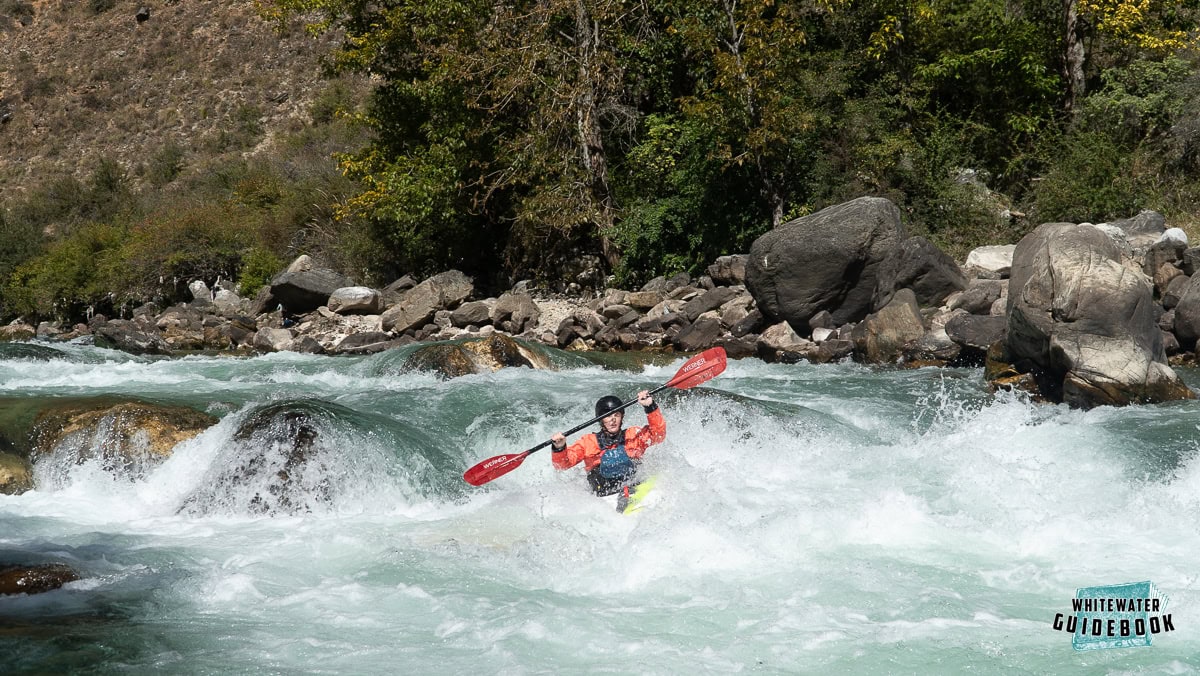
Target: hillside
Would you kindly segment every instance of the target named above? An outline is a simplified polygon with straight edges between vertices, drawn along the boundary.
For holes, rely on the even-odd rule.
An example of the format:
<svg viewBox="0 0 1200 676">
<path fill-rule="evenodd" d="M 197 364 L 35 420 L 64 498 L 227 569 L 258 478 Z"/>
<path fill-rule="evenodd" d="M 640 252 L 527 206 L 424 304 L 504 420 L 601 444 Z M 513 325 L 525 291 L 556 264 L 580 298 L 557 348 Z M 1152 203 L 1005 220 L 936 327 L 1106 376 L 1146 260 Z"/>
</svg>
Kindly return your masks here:
<svg viewBox="0 0 1200 676">
<path fill-rule="evenodd" d="M 298 24 L 281 33 L 258 16 L 252 0 L 0 0 L 0 120 L 0 204 L 53 176 L 86 174 L 102 158 L 116 159 L 138 186 L 152 181 L 154 171 L 195 172 L 233 155 L 247 156 L 266 152 L 283 133 L 301 128 L 309 121 L 312 103 L 330 88 L 319 65 L 330 41 L 312 38 Z M 149 9 L 149 19 L 139 20 L 140 9 Z"/>
</svg>

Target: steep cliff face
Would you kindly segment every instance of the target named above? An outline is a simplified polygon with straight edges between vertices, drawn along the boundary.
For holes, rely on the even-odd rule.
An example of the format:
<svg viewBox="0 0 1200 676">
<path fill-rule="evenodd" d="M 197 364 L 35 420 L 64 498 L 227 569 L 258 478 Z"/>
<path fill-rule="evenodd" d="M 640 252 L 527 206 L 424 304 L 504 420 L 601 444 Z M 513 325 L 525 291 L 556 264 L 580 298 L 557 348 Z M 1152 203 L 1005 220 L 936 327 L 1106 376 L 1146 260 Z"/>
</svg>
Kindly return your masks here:
<svg viewBox="0 0 1200 676">
<path fill-rule="evenodd" d="M 308 123 L 313 101 L 329 89 L 319 64 L 330 43 L 306 35 L 299 23 L 280 31 L 257 15 L 254 0 L 0 0 L 0 202 L 48 178 L 64 174 L 86 175 L 101 157 L 115 158 L 137 182 L 153 182 L 165 166 L 199 168 L 223 156 L 262 153 L 282 134 Z"/>
</svg>

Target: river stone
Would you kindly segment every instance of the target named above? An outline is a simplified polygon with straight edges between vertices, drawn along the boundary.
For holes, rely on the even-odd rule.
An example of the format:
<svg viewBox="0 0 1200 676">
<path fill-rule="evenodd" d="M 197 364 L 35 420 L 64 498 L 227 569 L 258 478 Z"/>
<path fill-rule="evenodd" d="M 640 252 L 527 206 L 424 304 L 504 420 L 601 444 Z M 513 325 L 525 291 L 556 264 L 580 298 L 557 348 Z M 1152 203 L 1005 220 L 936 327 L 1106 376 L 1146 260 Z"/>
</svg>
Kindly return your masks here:
<svg viewBox="0 0 1200 676">
<path fill-rule="evenodd" d="M 1106 233 L 1088 224 L 1046 223 L 1022 239 L 1015 253 L 1008 298 L 1007 353 L 1018 368 L 1036 375 L 1041 393 L 1048 399 L 1083 408 L 1099 405 L 1121 405 L 1196 398 L 1168 365 L 1154 307 L 1152 285 L 1144 275 L 1130 270 L 1121 250 Z M 1177 322 L 1186 297 L 1176 309 Z"/>
<path fill-rule="evenodd" d="M 488 336 L 447 343 L 439 343 L 422 346 L 410 354 L 401 367 L 406 370 L 431 371 L 446 379 L 477 373 L 493 372 L 502 368 L 523 366 L 536 369 L 549 369 L 553 366 L 545 355 L 506 335 L 494 333 Z"/>
<path fill-rule="evenodd" d="M 794 328 L 808 332 L 808 319 L 822 310 L 829 310 L 837 324 L 859 321 L 872 311 L 880 266 L 890 253 L 907 237 L 898 208 L 885 198 L 862 197 L 783 224 L 757 239 L 751 247 L 746 272 L 746 283 L 763 315 L 773 322 L 786 321 Z"/>
<path fill-rule="evenodd" d="M 264 304 L 276 303 L 282 305 L 285 310 L 292 314 L 302 314 L 310 312 L 327 303 L 330 296 L 338 289 L 353 286 L 352 281 L 333 270 L 319 268 L 303 271 L 285 272 L 273 279 L 270 285 L 270 300 Z M 258 311 L 270 311 L 273 307 L 261 307 Z"/>
<path fill-rule="evenodd" d="M 36 333 L 36 328 L 30 325 L 23 323 L 18 320 L 8 325 L 0 326 L 0 342 L 21 341 L 29 340 L 35 337 Z"/>
<path fill-rule="evenodd" d="M 332 502 L 336 488 L 331 479 L 333 458 L 345 452 L 327 432 L 334 414 L 329 409 L 332 405 L 321 402 L 286 401 L 264 406 L 252 412 L 241 422 L 230 441 L 221 448 L 221 456 L 184 502 L 179 512 L 200 515 L 222 512 L 246 513 L 272 516 L 309 513 L 317 506 Z"/>
<path fill-rule="evenodd" d="M 533 329 L 539 322 L 542 315 L 541 311 L 530 295 L 522 292 L 509 292 L 500 296 L 492 307 L 490 317 L 492 324 L 499 329 L 512 334 L 519 334 L 527 330 Z"/>
<path fill-rule="evenodd" d="M 65 564 L 44 564 L 31 566 L 0 566 L 0 595 L 35 594 L 42 593 L 60 588 L 67 583 L 79 580 L 80 576 L 75 571 Z"/>
<path fill-rule="evenodd" d="M 968 255 L 964 267 L 971 273 L 989 278 L 999 279 L 1008 277 L 1011 271 L 1013 255 L 1017 245 L 992 245 L 975 248 Z"/>
<path fill-rule="evenodd" d="M 32 489 L 33 483 L 30 466 L 23 458 L 9 453 L 0 452 L 0 494 L 17 495 Z"/>
<path fill-rule="evenodd" d="M 926 333 L 915 293 L 910 289 L 901 289 L 895 293 L 891 301 L 878 312 L 868 316 L 856 326 L 852 334 L 856 358 L 863 362 L 876 364 L 893 363 L 901 359 L 907 348 L 914 345 Z"/>
<path fill-rule="evenodd" d="M 113 404 L 99 402 L 92 404 L 69 404 L 47 408 L 38 414 L 33 427 L 34 446 L 31 456 L 35 467 L 48 463 L 60 468 L 98 458 L 107 472 L 130 479 L 141 478 L 146 470 L 166 459 L 177 445 L 196 436 L 217 422 L 216 418 L 190 408 L 137 402 Z"/>
<path fill-rule="evenodd" d="M 950 294 L 967 289 L 968 280 L 954 260 L 924 237 L 916 236 L 904 240 L 885 260 L 879 269 L 879 278 L 874 307 L 878 309 L 890 303 L 894 293 L 903 288 L 912 289 L 920 307 L 938 307 Z"/>
<path fill-rule="evenodd" d="M 330 311 L 340 314 L 378 314 L 382 306 L 382 295 L 377 291 L 369 287 L 361 286 L 352 286 L 337 289 L 329 296 L 327 306 Z"/>
</svg>

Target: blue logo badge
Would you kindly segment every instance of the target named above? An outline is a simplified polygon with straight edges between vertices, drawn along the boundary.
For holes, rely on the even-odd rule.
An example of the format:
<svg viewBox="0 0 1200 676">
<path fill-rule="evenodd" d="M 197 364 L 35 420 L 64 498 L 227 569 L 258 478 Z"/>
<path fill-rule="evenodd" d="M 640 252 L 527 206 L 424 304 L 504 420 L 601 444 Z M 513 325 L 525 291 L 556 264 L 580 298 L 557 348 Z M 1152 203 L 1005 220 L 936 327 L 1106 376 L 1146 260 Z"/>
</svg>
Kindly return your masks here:
<svg viewBox="0 0 1200 676">
<path fill-rule="evenodd" d="M 1052 626 L 1055 630 L 1071 632 L 1073 648 L 1078 651 L 1086 650 L 1151 646 L 1154 635 L 1174 630 L 1172 616 L 1166 612 L 1168 597 L 1160 593 L 1151 581 L 1079 588 L 1072 602 L 1072 612 L 1069 616 L 1062 613 L 1056 614 Z"/>
</svg>

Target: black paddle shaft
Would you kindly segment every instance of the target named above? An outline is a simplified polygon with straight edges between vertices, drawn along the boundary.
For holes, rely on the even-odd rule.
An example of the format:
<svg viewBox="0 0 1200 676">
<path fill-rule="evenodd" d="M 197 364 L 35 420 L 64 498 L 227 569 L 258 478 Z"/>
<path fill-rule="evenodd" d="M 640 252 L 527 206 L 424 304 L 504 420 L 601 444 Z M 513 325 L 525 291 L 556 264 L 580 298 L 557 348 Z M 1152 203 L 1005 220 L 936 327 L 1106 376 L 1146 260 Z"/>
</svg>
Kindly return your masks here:
<svg viewBox="0 0 1200 676">
<path fill-rule="evenodd" d="M 603 419 L 636 403 L 639 399 L 635 398 L 622 404 L 617 408 L 611 410 L 573 428 L 563 433 L 565 436 L 569 436 Z M 540 444 L 525 451 L 522 456 L 530 454 L 549 446 L 553 443 L 551 439 Z M 649 392 L 649 397 L 665 389 L 670 387 L 670 382 L 654 389 Z"/>
</svg>

